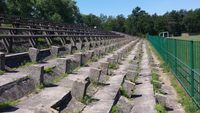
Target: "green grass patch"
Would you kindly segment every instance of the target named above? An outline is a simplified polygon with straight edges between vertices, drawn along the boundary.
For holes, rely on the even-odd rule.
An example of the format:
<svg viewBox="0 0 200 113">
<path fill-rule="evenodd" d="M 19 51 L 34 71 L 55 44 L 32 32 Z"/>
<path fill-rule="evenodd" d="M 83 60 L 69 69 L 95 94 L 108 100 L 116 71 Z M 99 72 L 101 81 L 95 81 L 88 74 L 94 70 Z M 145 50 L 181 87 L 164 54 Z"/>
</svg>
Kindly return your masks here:
<svg viewBox="0 0 200 113">
<path fill-rule="evenodd" d="M 156 104 L 155 108 L 157 112 L 158 113 L 167 113 L 167 112 L 164 106 L 160 104 Z"/>
<path fill-rule="evenodd" d="M 5 71 L 0 70 L 0 75 L 2 75 L 6 72 Z"/>
<path fill-rule="evenodd" d="M 60 82 L 63 78 L 68 76 L 68 74 L 66 73 L 64 74 L 63 74 L 60 76 L 56 77 L 50 82 L 55 83 L 56 83 Z"/>
<path fill-rule="evenodd" d="M 36 62 L 25 62 L 21 64 L 22 65 L 18 67 L 20 68 L 25 68 L 31 65 L 36 64 L 38 63 Z"/>
<path fill-rule="evenodd" d="M 90 61 L 91 62 L 97 62 L 99 58 L 98 59 L 98 55 L 97 57 L 96 55 L 92 57 Z"/>
<path fill-rule="evenodd" d="M 43 88 L 44 90 L 44 85 L 40 84 L 39 84 L 37 85 L 36 86 L 36 87 L 34 91 L 33 90 L 33 94 L 38 94 Z"/>
<path fill-rule="evenodd" d="M 159 92 L 160 87 L 161 89 L 161 84 L 159 80 L 159 78 L 155 70 L 153 69 L 151 72 L 151 82 L 153 85 L 154 93 Z"/>
<path fill-rule="evenodd" d="M 52 73 L 53 72 L 53 68 L 51 67 L 44 69 L 44 73 Z"/>
<path fill-rule="evenodd" d="M 3 109 L 8 107 L 15 106 L 17 105 L 18 101 L 9 101 L 1 103 L 0 104 L 0 109 Z"/>
<path fill-rule="evenodd" d="M 181 36 L 177 37 L 173 37 L 176 39 L 183 40 L 187 40 L 200 41 L 200 35 L 192 35 L 194 36 L 185 37 Z"/>
<path fill-rule="evenodd" d="M 124 86 L 121 86 L 120 89 L 120 94 L 125 97 L 129 98 L 129 97 L 126 90 L 122 87 Z"/>
<path fill-rule="evenodd" d="M 119 67 L 119 65 L 115 63 L 111 63 L 113 64 L 109 64 L 109 69 L 117 70 Z"/>
<path fill-rule="evenodd" d="M 119 113 L 119 107 L 116 105 L 114 105 L 114 107 L 113 105 L 110 113 Z"/>
<path fill-rule="evenodd" d="M 97 99 L 92 98 L 92 96 L 87 95 L 85 96 L 84 97 L 81 101 L 83 104 L 88 105 L 93 102 L 98 101 Z"/>
</svg>

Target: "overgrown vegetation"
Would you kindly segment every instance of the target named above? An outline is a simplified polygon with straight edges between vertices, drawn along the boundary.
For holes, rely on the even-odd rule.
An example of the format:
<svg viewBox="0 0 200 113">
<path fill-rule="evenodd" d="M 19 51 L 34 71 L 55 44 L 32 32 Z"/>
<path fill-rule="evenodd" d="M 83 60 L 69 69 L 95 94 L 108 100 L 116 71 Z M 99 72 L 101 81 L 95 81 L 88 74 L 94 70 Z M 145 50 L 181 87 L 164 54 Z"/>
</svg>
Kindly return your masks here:
<svg viewBox="0 0 200 113">
<path fill-rule="evenodd" d="M 17 101 L 8 101 L 6 102 L 0 103 L 0 109 L 3 109 L 8 107 L 17 106 L 15 105 L 19 102 Z"/>
<path fill-rule="evenodd" d="M 36 62 L 25 62 L 21 64 L 22 65 L 17 68 L 25 68 L 31 65 L 36 64 L 38 63 Z M 14 68 L 13 70 L 15 70 Z"/>
<path fill-rule="evenodd" d="M 113 105 L 110 113 L 119 113 L 119 107 L 116 105 L 114 105 L 114 107 Z"/>
<path fill-rule="evenodd" d="M 98 101 L 97 99 L 92 98 L 92 96 L 87 95 L 85 96 L 84 97 L 81 101 L 83 103 L 86 105 L 87 105 L 93 102 Z"/>
<path fill-rule="evenodd" d="M 44 69 L 44 73 L 52 73 L 53 72 L 53 68 L 51 67 Z"/>
<path fill-rule="evenodd" d="M 109 63 L 109 69 L 117 70 L 119 67 L 119 65 L 115 63 L 111 63 L 110 65 Z"/>
<path fill-rule="evenodd" d="M 161 83 L 159 82 L 159 78 L 155 70 L 154 69 L 151 71 L 151 75 L 152 79 L 151 77 L 151 82 L 153 85 L 154 93 L 160 92 L 159 91 L 159 90 L 161 87 Z"/>
<path fill-rule="evenodd" d="M 120 95 L 125 97 L 129 98 L 129 97 L 126 91 L 123 87 L 122 85 L 120 88 Z"/>
<path fill-rule="evenodd" d="M 161 64 L 161 68 L 163 68 L 163 72 L 167 73 L 167 74 L 170 78 L 171 83 L 172 85 L 175 89 L 178 95 L 178 96 L 179 100 L 178 98 L 180 104 L 183 106 L 186 113 L 200 113 L 200 109 L 197 106 L 192 100 L 191 98 L 184 89 L 174 75 L 167 64 L 165 63 L 161 57 L 153 47 L 151 45 L 151 50 L 157 55 L 159 60 L 160 60 Z"/>
<path fill-rule="evenodd" d="M 96 56 L 94 56 L 89 60 L 92 62 L 97 62 L 99 58 L 97 57 L 99 56 L 94 55 Z"/>
<path fill-rule="evenodd" d="M 5 71 L 0 70 L 0 75 L 2 75 L 6 72 Z"/>
<path fill-rule="evenodd" d="M 60 82 L 63 78 L 68 76 L 68 74 L 66 73 L 64 74 L 60 75 L 62 76 L 57 76 L 50 82 L 55 83 L 56 83 Z"/>
<path fill-rule="evenodd" d="M 158 113 L 167 113 L 167 111 L 166 111 L 164 106 L 160 104 L 156 104 L 155 108 L 157 112 Z"/>
</svg>

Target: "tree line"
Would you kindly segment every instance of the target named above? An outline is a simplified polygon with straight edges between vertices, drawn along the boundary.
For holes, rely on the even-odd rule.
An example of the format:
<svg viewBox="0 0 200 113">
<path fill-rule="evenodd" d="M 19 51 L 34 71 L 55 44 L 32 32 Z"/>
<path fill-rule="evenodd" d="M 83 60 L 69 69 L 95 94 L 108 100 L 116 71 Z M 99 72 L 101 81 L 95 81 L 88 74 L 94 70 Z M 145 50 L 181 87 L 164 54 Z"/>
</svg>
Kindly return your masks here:
<svg viewBox="0 0 200 113">
<path fill-rule="evenodd" d="M 183 10 L 167 12 L 163 15 L 159 15 L 155 14 L 151 15 L 146 12 L 139 7 L 134 8 L 131 13 L 127 18 L 121 14 L 115 17 L 113 16 L 108 16 L 101 14 L 99 17 L 93 14 L 85 15 L 81 14 L 74 0 L 0 0 L 0 13 L 23 16 L 24 17 L 29 17 L 43 20 L 47 20 L 55 22 L 74 23 L 79 24 L 83 24 L 91 27 L 95 27 L 103 29 L 117 31 L 127 33 L 133 35 L 143 35 L 147 33 L 151 34 L 156 35 L 160 32 L 167 31 L 175 35 L 179 35 L 184 32 L 193 33 L 200 33 L 200 9 L 185 11 L 187 10 Z"/>
</svg>

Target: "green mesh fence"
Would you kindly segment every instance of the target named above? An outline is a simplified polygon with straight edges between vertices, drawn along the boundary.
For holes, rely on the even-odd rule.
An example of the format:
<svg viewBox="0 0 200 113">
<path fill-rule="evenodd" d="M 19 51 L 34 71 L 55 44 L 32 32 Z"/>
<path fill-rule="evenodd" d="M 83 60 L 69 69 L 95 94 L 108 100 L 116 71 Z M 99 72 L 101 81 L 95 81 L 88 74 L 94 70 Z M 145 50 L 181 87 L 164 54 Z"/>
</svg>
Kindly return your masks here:
<svg viewBox="0 0 200 113">
<path fill-rule="evenodd" d="M 187 92 L 191 97 L 196 104 L 200 107 L 200 41 L 192 41 L 175 39 L 169 38 L 165 38 L 157 36 L 152 36 L 148 35 L 148 40 L 154 47 L 158 52 L 167 64 L 169 65 L 177 79 L 181 84 Z"/>
</svg>

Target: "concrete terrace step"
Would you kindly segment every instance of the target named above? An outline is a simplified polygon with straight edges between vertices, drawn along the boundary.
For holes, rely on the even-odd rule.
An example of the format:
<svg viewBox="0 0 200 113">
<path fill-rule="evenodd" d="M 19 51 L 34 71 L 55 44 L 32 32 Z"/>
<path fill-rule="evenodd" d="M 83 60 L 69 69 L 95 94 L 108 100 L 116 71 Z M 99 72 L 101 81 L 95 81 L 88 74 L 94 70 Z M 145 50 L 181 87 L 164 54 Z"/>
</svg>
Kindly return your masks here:
<svg viewBox="0 0 200 113">
<path fill-rule="evenodd" d="M 26 109 L 33 109 L 39 105 L 46 105 L 44 106 L 50 108 L 60 101 L 66 100 L 65 101 L 70 98 L 70 89 L 68 89 L 64 87 L 56 86 L 58 87 L 54 87 L 46 88 L 43 90 L 38 94 L 31 97 L 30 97 L 24 101 L 23 101 L 19 103 L 18 103 L 17 107 L 19 108 Z"/>
<path fill-rule="evenodd" d="M 26 108 L 31 109 L 39 105 L 46 106 L 44 107 L 50 108 L 60 101 L 65 97 L 68 96 L 71 90 L 73 82 L 78 79 L 85 80 L 87 77 L 88 79 L 90 68 L 92 67 L 82 67 L 75 73 L 77 74 L 70 74 L 59 82 L 59 83 L 56 84 L 59 86 L 55 87 L 52 87 L 46 88 L 37 94 L 33 96 L 29 97 L 18 104 L 17 107 L 19 107 L 19 110 L 16 111 L 16 112 L 20 110 Z M 104 57 L 103 59 L 105 59 Z M 99 61 L 101 61 L 100 59 Z"/>
<path fill-rule="evenodd" d="M 135 88 L 136 88 L 134 93 L 138 95 L 142 95 L 133 100 L 133 103 L 134 105 L 131 111 L 131 113 L 147 113 L 148 110 L 148 113 L 156 113 L 155 109 L 154 107 L 156 103 L 155 101 L 153 89 L 153 85 L 151 83 L 151 70 L 149 64 L 149 62 L 147 54 L 146 46 L 147 45 L 143 44 L 142 49 L 144 53 L 143 54 L 141 64 L 141 71 L 138 81 L 142 83 L 138 85 L 137 84 Z"/>
<path fill-rule="evenodd" d="M 116 98 L 119 98 L 119 90 L 120 88 L 126 73 L 127 64 L 129 64 L 129 60 L 134 60 L 132 59 L 136 56 L 134 54 L 138 44 L 134 47 L 135 49 L 131 51 L 131 52 L 125 60 L 121 62 L 122 66 L 121 64 L 118 69 L 114 72 L 114 76 L 111 76 L 109 80 L 107 82 L 109 85 L 102 88 L 97 91 L 93 98 L 98 99 L 99 101 L 92 103 L 85 108 L 82 112 L 85 113 L 109 113 L 111 111 L 112 107 L 116 100 L 119 100 Z"/>
<path fill-rule="evenodd" d="M 92 68 L 98 68 L 100 66 L 100 62 L 105 62 L 108 60 L 106 59 L 110 57 L 115 53 L 116 53 L 124 48 L 125 48 L 129 45 L 128 44 L 123 47 L 115 51 L 114 53 L 106 55 L 106 56 L 98 60 L 98 62 L 94 62 L 90 64 L 86 67 L 82 67 L 76 72 L 75 73 L 77 74 L 69 74 L 68 77 L 65 78 L 61 80 L 62 81 L 58 83 L 58 85 L 66 87 L 72 87 L 74 81 L 76 81 L 78 79 L 82 80 L 86 80 L 89 76 L 90 70 Z M 66 84 L 67 83 L 69 84 Z"/>
<path fill-rule="evenodd" d="M 31 65 L 33 67 L 25 69 L 20 69 L 14 72 L 7 72 L 4 74 L 0 76 L 0 88 L 2 92 L 1 91 L 0 98 L 0 102 L 3 102 L 15 100 L 19 99 L 26 95 L 32 93 L 35 88 L 37 83 L 41 82 L 41 75 L 44 79 L 44 75 L 42 72 L 43 68 L 41 67 L 44 67 L 44 69 L 52 68 L 53 67 L 58 66 L 58 61 L 57 57 L 56 59 L 51 59 L 43 63 L 42 63 Z M 127 40 L 113 44 L 109 45 L 106 45 L 107 49 L 110 49 L 114 47 L 112 46 L 122 46 L 122 44 L 124 44 L 128 42 Z M 68 55 L 64 58 L 73 58 L 73 55 Z M 100 48 L 94 48 L 94 50 L 98 49 Z M 72 66 L 73 68 L 75 67 L 73 66 Z M 74 62 L 73 63 L 74 65 Z"/>
</svg>

